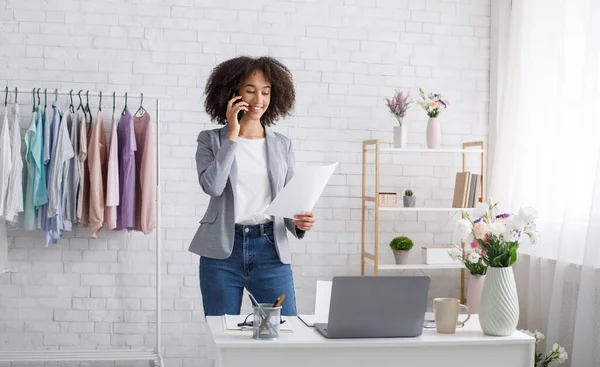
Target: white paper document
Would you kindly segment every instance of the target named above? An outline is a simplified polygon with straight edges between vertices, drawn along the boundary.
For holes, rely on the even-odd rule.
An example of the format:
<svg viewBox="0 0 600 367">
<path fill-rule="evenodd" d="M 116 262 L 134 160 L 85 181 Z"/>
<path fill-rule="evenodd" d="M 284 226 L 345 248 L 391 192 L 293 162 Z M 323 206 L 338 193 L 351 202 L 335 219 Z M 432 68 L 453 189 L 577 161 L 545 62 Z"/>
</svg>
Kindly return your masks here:
<svg viewBox="0 0 600 367">
<path fill-rule="evenodd" d="M 308 326 L 314 326 L 315 323 L 328 323 L 329 310 L 330 304 L 331 295 L 332 283 L 331 281 L 317 281 L 316 293 L 315 310 L 315 315 L 299 315 L 299 318 Z"/>
<path fill-rule="evenodd" d="M 312 210 L 338 164 L 336 161 L 334 164 L 322 166 L 304 166 L 298 167 L 292 178 L 288 183 L 278 194 L 266 210 L 265 214 L 293 219 L 296 214 Z"/>
</svg>

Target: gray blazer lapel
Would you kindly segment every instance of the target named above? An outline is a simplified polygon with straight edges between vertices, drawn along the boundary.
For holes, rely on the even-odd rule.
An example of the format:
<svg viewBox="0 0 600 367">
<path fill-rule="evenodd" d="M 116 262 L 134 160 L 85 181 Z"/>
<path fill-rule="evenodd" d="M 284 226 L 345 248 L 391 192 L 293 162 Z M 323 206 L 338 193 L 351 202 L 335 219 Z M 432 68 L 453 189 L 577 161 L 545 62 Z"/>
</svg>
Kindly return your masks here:
<svg viewBox="0 0 600 367">
<path fill-rule="evenodd" d="M 276 195 L 276 191 L 279 186 L 279 181 L 281 166 L 281 151 L 280 144 L 279 140 L 273 131 L 269 127 L 265 126 L 266 143 L 267 151 L 267 164 L 269 180 L 271 185 L 272 201 Z"/>
<path fill-rule="evenodd" d="M 233 163 L 230 172 L 229 180 L 232 187 L 234 198 L 235 201 L 235 195 L 237 187 L 237 165 L 235 157 L 234 158 Z M 220 146 L 222 146 L 223 142 L 228 138 L 229 130 L 227 125 L 224 126 L 226 127 L 221 128 L 220 131 Z"/>
</svg>

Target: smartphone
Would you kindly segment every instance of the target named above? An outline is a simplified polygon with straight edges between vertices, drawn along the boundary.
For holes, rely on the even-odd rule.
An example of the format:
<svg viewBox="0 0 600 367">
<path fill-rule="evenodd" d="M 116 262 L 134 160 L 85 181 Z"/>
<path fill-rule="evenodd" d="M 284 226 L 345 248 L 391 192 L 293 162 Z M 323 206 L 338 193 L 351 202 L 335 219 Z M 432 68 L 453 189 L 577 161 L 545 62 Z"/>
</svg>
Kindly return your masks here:
<svg viewBox="0 0 600 367">
<path fill-rule="evenodd" d="M 243 117 L 245 111 L 242 110 L 238 112 L 238 117 L 237 115 L 238 120 L 238 124 L 240 122 Z M 240 96 L 236 89 L 233 91 L 234 97 Z M 232 104 L 234 105 L 240 102 L 242 102 L 242 99 L 238 99 Z"/>
</svg>

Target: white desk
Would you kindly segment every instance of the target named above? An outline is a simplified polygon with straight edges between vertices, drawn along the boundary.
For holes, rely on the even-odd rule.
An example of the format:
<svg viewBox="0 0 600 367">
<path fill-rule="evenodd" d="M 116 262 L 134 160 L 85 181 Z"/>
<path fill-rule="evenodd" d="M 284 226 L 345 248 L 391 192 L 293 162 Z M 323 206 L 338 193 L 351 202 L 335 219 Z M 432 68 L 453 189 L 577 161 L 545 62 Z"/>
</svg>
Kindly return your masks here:
<svg viewBox="0 0 600 367">
<path fill-rule="evenodd" d="M 472 315 L 471 320 L 462 328 L 458 328 L 455 334 L 439 334 L 433 329 L 425 329 L 420 337 L 414 338 L 356 339 L 325 339 L 317 330 L 308 327 L 296 317 L 286 317 L 294 329 L 294 333 L 281 333 L 279 340 L 267 341 L 252 340 L 252 331 L 224 331 L 221 317 L 206 317 L 215 343 L 217 366 L 224 367 L 255 366 L 259 367 L 274 366 L 296 367 L 341 366 L 347 367 L 392 366 L 405 366 L 482 367 L 533 367 L 535 348 L 535 339 L 517 331 L 508 337 L 493 337 L 484 335 L 480 328 L 477 315 Z"/>
</svg>

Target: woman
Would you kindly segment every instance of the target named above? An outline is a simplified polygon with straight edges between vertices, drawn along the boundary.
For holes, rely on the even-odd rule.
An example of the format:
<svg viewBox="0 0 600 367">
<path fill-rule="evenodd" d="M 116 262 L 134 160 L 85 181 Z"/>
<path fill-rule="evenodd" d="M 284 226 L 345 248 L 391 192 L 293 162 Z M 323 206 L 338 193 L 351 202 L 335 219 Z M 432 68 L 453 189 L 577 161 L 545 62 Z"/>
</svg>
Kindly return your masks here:
<svg viewBox="0 0 600 367">
<path fill-rule="evenodd" d="M 285 294 L 281 315 L 296 315 L 296 304 L 290 254 L 286 229 L 300 240 L 315 222 L 312 212 L 300 213 L 293 219 L 267 216 L 263 213 L 272 200 L 291 178 L 294 171 L 294 158 L 290 139 L 269 129 L 280 117 L 288 116 L 294 106 L 295 94 L 291 73 L 284 65 L 270 57 L 253 58 L 239 57 L 224 62 L 213 69 L 205 88 L 205 109 L 211 120 L 225 126 L 219 129 L 201 131 L 199 135 L 196 160 L 199 182 L 204 192 L 211 196 L 208 207 L 189 249 L 200 256 L 200 284 L 205 315 L 240 314 L 244 287 L 261 303 L 274 303 L 280 295 Z"/>
</svg>

